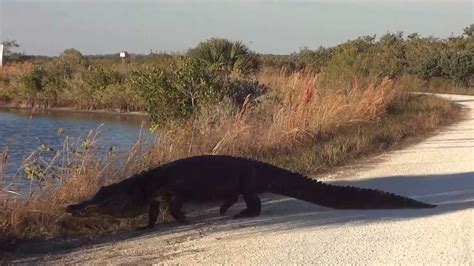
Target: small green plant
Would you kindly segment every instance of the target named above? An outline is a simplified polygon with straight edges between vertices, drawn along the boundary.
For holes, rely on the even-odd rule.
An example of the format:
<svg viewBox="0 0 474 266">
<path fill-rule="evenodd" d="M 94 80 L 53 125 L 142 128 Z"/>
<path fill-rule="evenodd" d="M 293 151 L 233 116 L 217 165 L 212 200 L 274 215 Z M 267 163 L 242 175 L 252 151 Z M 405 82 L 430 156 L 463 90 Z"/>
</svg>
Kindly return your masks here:
<svg viewBox="0 0 474 266">
<path fill-rule="evenodd" d="M 91 139 L 88 139 L 84 140 L 81 144 L 81 148 L 83 148 L 85 150 L 89 150 L 93 147 L 93 143 Z"/>
<path fill-rule="evenodd" d="M 37 181 L 42 182 L 46 180 L 46 175 L 44 170 L 45 170 L 43 166 L 36 164 L 25 164 L 23 167 L 24 175 L 25 173 L 26 178 L 32 181 Z"/>
</svg>

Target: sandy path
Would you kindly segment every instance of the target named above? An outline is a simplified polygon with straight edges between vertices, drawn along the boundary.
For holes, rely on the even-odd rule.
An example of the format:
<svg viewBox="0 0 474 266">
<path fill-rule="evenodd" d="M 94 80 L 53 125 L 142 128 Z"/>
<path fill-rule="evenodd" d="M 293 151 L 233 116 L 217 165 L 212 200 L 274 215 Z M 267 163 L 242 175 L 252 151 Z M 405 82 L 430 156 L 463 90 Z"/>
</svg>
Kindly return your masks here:
<svg viewBox="0 0 474 266">
<path fill-rule="evenodd" d="M 474 238 L 473 226 L 474 188 L 474 96 L 443 96 L 451 99 L 469 108 L 469 118 L 416 145 L 384 155 L 382 162 L 354 173 L 333 183 L 351 184 L 356 186 L 382 189 L 438 205 L 435 209 L 415 210 L 343 211 L 330 209 L 287 198 L 271 196 L 265 196 L 262 214 L 257 218 L 237 221 L 219 217 L 214 213 L 194 218 L 195 223 L 189 226 L 159 225 L 156 230 L 138 235 L 134 232 L 111 237 L 78 249 L 57 252 L 52 255 L 17 260 L 16 262 L 79 263 L 130 263 L 143 262 L 192 264 L 199 263 L 234 263 L 238 264 L 301 263 L 441 263 L 474 264 L 473 252 Z M 233 214 L 243 207 L 240 203 L 229 211 Z"/>
</svg>

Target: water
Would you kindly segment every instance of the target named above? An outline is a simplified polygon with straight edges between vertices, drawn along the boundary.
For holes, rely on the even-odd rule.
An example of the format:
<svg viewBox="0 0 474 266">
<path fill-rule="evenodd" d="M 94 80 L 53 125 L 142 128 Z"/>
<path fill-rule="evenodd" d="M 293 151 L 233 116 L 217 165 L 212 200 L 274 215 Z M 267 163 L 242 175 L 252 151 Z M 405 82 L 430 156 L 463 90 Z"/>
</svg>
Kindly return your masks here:
<svg viewBox="0 0 474 266">
<path fill-rule="evenodd" d="M 70 142 L 79 141 L 83 141 L 88 135 L 90 131 L 100 129 L 98 140 L 94 147 L 100 153 L 106 154 L 112 149 L 118 153 L 129 150 L 139 137 L 149 143 L 153 140 L 153 136 L 149 135 L 146 125 L 142 128 L 142 123 L 145 124 L 146 117 L 142 116 L 131 116 L 82 112 L 60 111 L 40 111 L 33 114 L 25 110 L 15 109 L 0 109 L 0 150 L 6 145 L 8 145 L 8 160 L 5 183 L 20 184 L 31 183 L 22 174 L 19 170 L 22 161 L 34 151 L 38 151 L 41 146 L 50 148 L 54 151 L 61 150 L 65 141 L 66 135 Z"/>
</svg>

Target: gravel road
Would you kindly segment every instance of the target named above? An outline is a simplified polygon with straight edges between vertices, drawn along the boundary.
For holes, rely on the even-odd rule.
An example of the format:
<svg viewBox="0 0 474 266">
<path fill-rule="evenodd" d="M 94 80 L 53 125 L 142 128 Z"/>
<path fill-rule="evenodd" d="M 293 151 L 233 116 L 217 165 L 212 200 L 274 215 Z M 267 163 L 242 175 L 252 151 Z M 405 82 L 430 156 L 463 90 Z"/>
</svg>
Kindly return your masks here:
<svg viewBox="0 0 474 266">
<path fill-rule="evenodd" d="M 417 210 L 361 210 L 347 211 L 330 209 L 288 198 L 264 195 L 262 215 L 254 219 L 236 220 L 218 216 L 215 210 L 193 218 L 194 224 L 187 226 L 178 226 L 174 223 L 159 225 L 156 230 L 139 234 L 132 232 L 106 238 L 83 247 L 66 249 L 70 243 L 63 243 L 53 255 L 21 259 L 15 262 L 78 263 L 135 263 L 140 262 L 193 264 L 224 263 L 246 264 L 305 263 L 331 264 L 354 263 L 372 264 L 379 263 L 474 264 L 473 252 L 474 236 L 473 228 L 474 186 L 474 96 L 442 95 L 468 108 L 468 119 L 448 128 L 420 143 L 399 151 L 392 152 L 377 158 L 378 162 L 352 171 L 339 173 L 337 179 L 328 177 L 328 182 L 380 189 L 407 196 L 430 203 L 438 204 L 438 208 Z M 243 207 L 241 203 L 230 209 L 230 213 L 236 212 Z M 56 249 L 52 246 L 42 245 L 44 249 Z"/>
</svg>

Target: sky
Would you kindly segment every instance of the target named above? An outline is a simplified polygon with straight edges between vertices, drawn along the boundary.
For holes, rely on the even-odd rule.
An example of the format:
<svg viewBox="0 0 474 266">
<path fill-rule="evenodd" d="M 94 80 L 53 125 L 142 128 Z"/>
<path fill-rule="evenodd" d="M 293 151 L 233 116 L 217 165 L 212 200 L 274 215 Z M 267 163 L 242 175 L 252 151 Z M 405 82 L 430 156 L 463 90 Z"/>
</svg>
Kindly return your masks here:
<svg viewBox="0 0 474 266">
<path fill-rule="evenodd" d="M 67 48 L 76 48 L 84 54 L 109 54 L 124 50 L 134 53 L 165 52 L 183 52 L 203 41 L 212 37 L 221 37 L 241 41 L 258 53 L 289 54 L 305 47 L 334 46 L 347 40 L 366 35 L 375 35 L 380 36 L 387 32 L 403 31 L 405 35 L 416 32 L 424 36 L 430 35 L 443 38 L 453 35 L 460 35 L 463 29 L 474 22 L 474 0 L 292 0 L 234 0 L 207 1 L 189 0 L 164 0 L 150 1 L 130 0 L 126 1 L 104 0 L 46 0 L 0 0 L 0 40 L 16 40 L 20 45 L 18 52 L 37 55 L 57 55 Z"/>
</svg>

